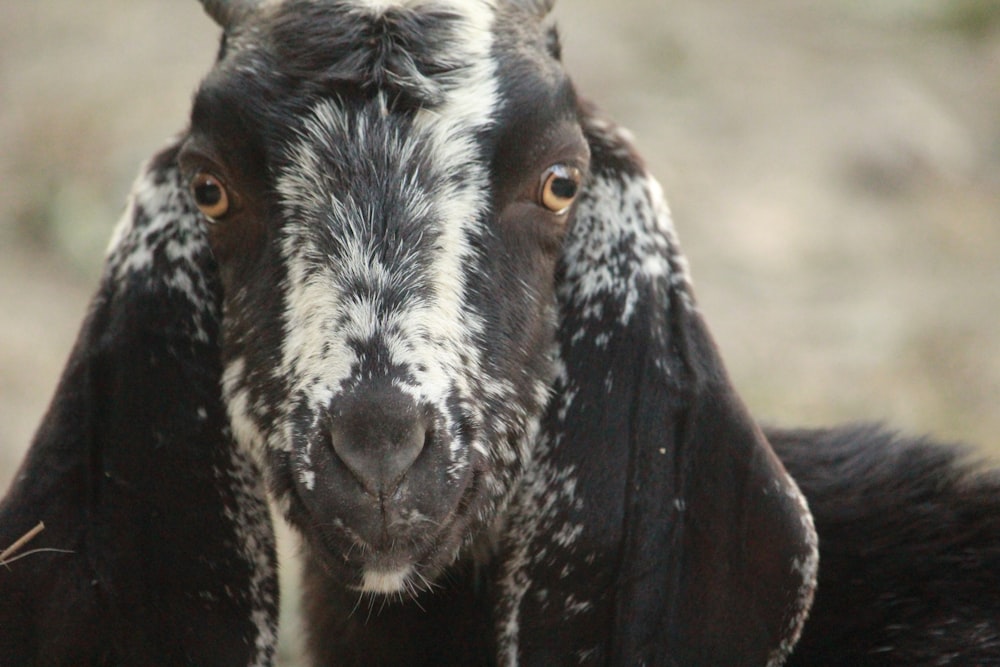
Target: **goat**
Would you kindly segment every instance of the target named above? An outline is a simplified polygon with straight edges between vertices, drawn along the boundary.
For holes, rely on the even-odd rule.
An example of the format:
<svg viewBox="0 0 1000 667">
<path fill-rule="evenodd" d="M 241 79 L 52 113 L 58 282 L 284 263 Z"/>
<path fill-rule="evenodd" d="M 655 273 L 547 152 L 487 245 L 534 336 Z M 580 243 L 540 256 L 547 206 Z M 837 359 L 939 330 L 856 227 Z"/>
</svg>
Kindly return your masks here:
<svg viewBox="0 0 1000 667">
<path fill-rule="evenodd" d="M 0 665 L 272 665 L 276 642 L 277 596 L 274 541 L 263 485 L 257 466 L 231 436 L 220 394 L 218 283 L 197 211 L 190 203 L 169 150 L 152 161 L 139 180 L 111 247 L 103 278 L 45 418 L 0 509 L 0 545 L 10 545 L 41 521 L 45 529 L 0 567 Z"/>
<path fill-rule="evenodd" d="M 208 236 L 223 282 L 223 393 L 237 438 L 261 454 L 273 497 L 306 541 L 306 623 L 316 664 L 521 664 L 780 665 L 791 655 L 813 601 L 818 567 L 814 521 L 798 488 L 735 393 L 699 313 L 662 194 L 621 129 L 579 98 L 559 62 L 558 36 L 544 22 L 552 3 L 541 0 L 456 1 L 312 0 L 203 2 L 225 31 L 218 61 L 194 99 L 189 133 L 177 156 L 194 200 L 210 222 Z M 949 542 L 926 525 L 931 519 L 895 505 L 885 480 L 965 512 L 991 507 L 995 481 L 962 482 L 958 460 L 941 448 L 927 474 L 954 481 L 928 489 L 927 478 L 910 480 L 907 460 L 924 446 L 896 444 L 872 431 L 773 435 L 794 474 L 807 480 L 833 567 L 797 662 L 995 661 L 992 602 L 949 595 L 955 577 L 939 565 L 963 557 L 975 571 L 959 577 L 980 586 L 994 580 L 992 522 L 969 520 L 962 530 L 969 541 Z M 894 526 L 892 557 L 922 553 L 907 535 L 936 540 L 938 597 L 900 584 L 924 579 L 928 571 L 908 565 L 860 598 L 838 584 L 868 558 L 869 516 L 838 524 L 840 492 L 863 494 L 858 504 L 895 509 L 914 523 Z M 861 652 L 837 642 L 841 600 L 879 608 L 867 626 L 853 626 Z M 836 465 L 847 443 L 870 460 L 897 453 L 881 478 Z M 959 612 L 963 648 L 936 636 Z M 365 596 L 382 598 L 374 616 L 355 613 Z"/>
<path fill-rule="evenodd" d="M 993 476 L 970 477 L 952 450 L 863 430 L 771 434 L 791 478 L 733 390 L 696 305 L 666 206 L 626 134 L 577 97 L 559 62 L 558 36 L 543 23 L 551 1 L 460 2 L 288 1 L 276 5 L 206 3 L 226 32 L 220 60 L 195 99 L 190 136 L 179 158 L 205 214 L 216 221 L 209 235 L 225 282 L 224 393 L 238 437 L 264 453 L 271 490 L 307 541 L 307 623 L 317 664 L 522 664 L 779 665 L 791 654 L 796 664 L 981 664 L 1000 661 L 996 632 L 997 534 L 991 518 L 1000 486 Z M 818 566 L 813 519 L 792 477 L 801 478 L 814 507 L 827 560 L 814 616 L 798 654 L 792 653 L 814 596 Z M 364 594 L 384 597 L 375 619 L 352 613 Z M 856 583 L 877 557 L 883 578 Z"/>
<path fill-rule="evenodd" d="M 305 537 L 308 641 L 315 664 L 356 665 L 613 665 L 976 664 L 996 663 L 995 604 L 954 587 L 993 588 L 995 530 L 975 512 L 992 510 L 997 483 L 989 477 L 969 479 L 951 449 L 896 441 L 871 430 L 763 433 L 737 397 L 697 307 L 666 205 L 626 134 L 578 96 L 559 62 L 558 36 L 544 22 L 552 2 L 544 0 L 201 0 L 224 32 L 218 60 L 196 95 L 188 131 L 157 161 L 171 199 L 202 210 L 198 250 L 215 258 L 179 283 L 220 282 L 221 391 L 236 442 L 258 457 L 278 508 Z M 824 560 L 814 616 L 806 622 L 816 589 L 817 543 L 812 514 L 792 477 L 799 478 L 816 512 Z M 851 573 L 881 554 L 880 570 L 896 575 L 857 585 Z M 927 500 L 915 510 L 894 500 L 894 487 Z M 206 329 L 213 316 L 186 301 L 174 318 L 201 312 Z M 931 571 L 905 562 L 934 550 Z M 369 596 L 371 614 L 356 609 Z M 886 456 L 885 468 L 864 469 Z M 956 574 L 941 565 L 964 563 Z"/>
<path fill-rule="evenodd" d="M 288 0 L 282 3 L 204 2 L 225 31 L 218 61 L 195 96 L 189 131 L 176 160 L 209 223 L 208 236 L 223 282 L 223 391 L 237 439 L 260 452 L 277 506 L 306 539 L 306 617 L 316 664 L 559 664 L 566 661 L 663 664 L 778 664 L 795 642 L 813 593 L 817 545 L 806 503 L 732 389 L 691 294 L 663 199 L 620 131 L 579 100 L 558 61 L 558 39 L 543 26 L 544 1 L 405 2 Z M 371 619 L 354 612 L 364 594 L 388 599 Z"/>
</svg>

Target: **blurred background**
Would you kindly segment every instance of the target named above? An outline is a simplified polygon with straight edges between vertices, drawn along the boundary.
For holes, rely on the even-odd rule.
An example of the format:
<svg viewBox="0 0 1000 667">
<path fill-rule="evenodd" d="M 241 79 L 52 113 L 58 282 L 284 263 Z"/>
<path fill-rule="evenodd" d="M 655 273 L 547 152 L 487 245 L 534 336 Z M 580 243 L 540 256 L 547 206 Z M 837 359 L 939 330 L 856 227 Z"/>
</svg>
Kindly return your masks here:
<svg viewBox="0 0 1000 667">
<path fill-rule="evenodd" d="M 700 303 L 742 396 L 759 419 L 778 424 L 813 425 L 856 420 L 881 420 L 901 429 L 977 444 L 988 457 L 1000 456 L 1000 0 L 753 0 L 561 0 L 557 12 L 567 61 L 580 90 L 633 130 L 651 169 L 663 182 L 692 271 Z M 184 125 L 191 94 L 215 54 L 217 31 L 194 0 L 1 0 L 0 5 L 0 490 L 5 488 L 49 399 L 100 271 L 103 250 L 139 164 Z M 283 663 L 295 665 L 294 569 L 288 568 Z"/>
</svg>

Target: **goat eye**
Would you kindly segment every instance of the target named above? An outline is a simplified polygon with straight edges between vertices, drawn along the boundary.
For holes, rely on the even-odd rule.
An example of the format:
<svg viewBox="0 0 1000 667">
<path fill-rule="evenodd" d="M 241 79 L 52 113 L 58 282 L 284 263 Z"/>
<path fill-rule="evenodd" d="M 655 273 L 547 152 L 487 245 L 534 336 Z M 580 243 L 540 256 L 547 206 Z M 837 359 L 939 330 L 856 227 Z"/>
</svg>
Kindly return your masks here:
<svg viewBox="0 0 1000 667">
<path fill-rule="evenodd" d="M 540 203 L 552 212 L 560 215 L 567 212 L 577 195 L 582 178 L 581 172 L 576 168 L 560 164 L 548 168 L 543 174 L 540 195 Z"/>
<path fill-rule="evenodd" d="M 203 214 L 212 219 L 218 219 L 222 217 L 228 212 L 230 205 L 229 196 L 225 186 L 217 177 L 205 172 L 199 172 L 190 182 L 190 191 L 196 204 Z"/>
</svg>

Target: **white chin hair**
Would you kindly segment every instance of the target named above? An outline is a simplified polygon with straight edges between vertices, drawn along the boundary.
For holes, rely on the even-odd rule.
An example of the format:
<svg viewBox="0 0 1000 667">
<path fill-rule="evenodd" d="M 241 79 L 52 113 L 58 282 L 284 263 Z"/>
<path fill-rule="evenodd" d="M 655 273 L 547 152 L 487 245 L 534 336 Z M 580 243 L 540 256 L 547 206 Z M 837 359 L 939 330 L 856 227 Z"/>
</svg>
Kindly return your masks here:
<svg viewBox="0 0 1000 667">
<path fill-rule="evenodd" d="M 389 594 L 396 593 L 405 589 L 406 582 L 412 573 L 412 564 L 395 570 L 365 570 L 360 590 L 370 593 Z"/>
</svg>

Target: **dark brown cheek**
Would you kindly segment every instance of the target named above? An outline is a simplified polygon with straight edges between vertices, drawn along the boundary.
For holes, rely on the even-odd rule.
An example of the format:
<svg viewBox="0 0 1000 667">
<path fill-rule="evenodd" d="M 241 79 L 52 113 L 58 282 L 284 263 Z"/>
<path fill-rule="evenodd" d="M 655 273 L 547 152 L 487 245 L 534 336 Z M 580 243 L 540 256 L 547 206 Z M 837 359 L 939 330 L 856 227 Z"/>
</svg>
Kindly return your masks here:
<svg viewBox="0 0 1000 667">
<path fill-rule="evenodd" d="M 559 256 L 566 234 L 568 217 L 557 217 L 534 203 L 519 203 L 508 206 L 500 217 L 499 222 L 504 244 L 512 254 L 529 262 L 529 266 L 539 261 L 554 260 Z"/>
<path fill-rule="evenodd" d="M 210 225 L 208 232 L 208 239 L 218 265 L 224 288 L 228 293 L 232 286 L 238 284 L 252 276 L 266 242 L 267 236 L 265 228 L 259 221 L 247 215 L 239 215 Z"/>
<path fill-rule="evenodd" d="M 561 254 L 563 245 L 565 241 L 567 226 L 566 217 L 558 221 L 550 220 L 546 221 L 540 234 L 539 247 L 541 251 L 554 260 Z"/>
</svg>

